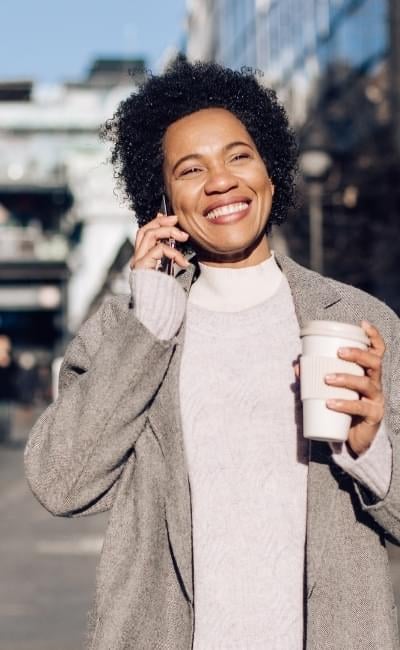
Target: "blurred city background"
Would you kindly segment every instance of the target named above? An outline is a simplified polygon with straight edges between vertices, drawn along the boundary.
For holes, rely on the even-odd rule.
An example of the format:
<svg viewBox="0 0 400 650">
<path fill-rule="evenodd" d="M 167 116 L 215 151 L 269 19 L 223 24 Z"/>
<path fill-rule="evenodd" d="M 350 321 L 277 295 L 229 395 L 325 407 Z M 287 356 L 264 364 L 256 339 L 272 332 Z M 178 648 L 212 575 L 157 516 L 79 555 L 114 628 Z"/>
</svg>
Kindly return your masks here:
<svg viewBox="0 0 400 650">
<path fill-rule="evenodd" d="M 286 225 L 274 233 L 274 246 L 305 265 L 366 290 L 400 312 L 400 7 L 398 0 L 169 0 L 164 3 L 115 0 L 110 7 L 94 1 L 17 0 L 2 3 L 0 51 L 0 614 L 0 650 L 75 650 L 83 645 L 87 609 L 93 596 L 95 568 L 106 522 L 105 516 L 75 521 L 53 520 L 32 498 L 22 476 L 22 454 L 28 431 L 37 416 L 55 396 L 58 367 L 67 343 L 108 292 L 125 293 L 135 231 L 134 215 L 116 194 L 106 146 L 98 139 L 99 126 L 151 71 L 159 72 L 181 52 L 191 60 L 213 60 L 245 72 L 255 72 L 261 83 L 274 87 L 288 112 L 300 142 L 299 204 Z M 395 596 L 400 603 L 400 556 L 391 548 Z"/>
</svg>

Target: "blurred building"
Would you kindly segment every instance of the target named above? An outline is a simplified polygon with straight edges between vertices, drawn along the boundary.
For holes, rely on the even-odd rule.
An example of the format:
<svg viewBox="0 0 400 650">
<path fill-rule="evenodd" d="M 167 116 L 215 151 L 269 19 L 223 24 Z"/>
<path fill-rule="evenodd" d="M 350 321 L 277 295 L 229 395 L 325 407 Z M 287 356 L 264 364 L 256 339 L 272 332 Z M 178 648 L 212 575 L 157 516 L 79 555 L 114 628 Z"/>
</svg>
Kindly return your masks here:
<svg viewBox="0 0 400 650">
<path fill-rule="evenodd" d="M 99 126 L 112 116 L 119 102 L 129 94 L 145 76 L 145 65 L 143 60 L 102 59 L 94 62 L 85 81 L 47 86 L 21 80 L 0 82 L 0 332 L 11 337 L 14 349 L 21 359 L 28 350 L 35 362 L 49 360 L 63 349 L 65 343 L 93 307 L 120 255 L 120 250 L 134 235 L 135 225 L 132 214 L 115 195 L 115 184 L 106 146 L 99 138 Z"/>
<path fill-rule="evenodd" d="M 257 4 L 255 0 L 188 0 L 187 43 L 187 55 L 190 60 L 214 60 L 224 65 L 238 69 L 243 66 L 257 66 L 256 43 Z"/>
<path fill-rule="evenodd" d="M 189 12 L 187 46 L 188 58 L 213 60 L 245 72 L 247 68 L 255 71 L 262 83 L 275 88 L 286 107 L 298 134 L 301 153 L 316 153 L 316 162 L 322 152 L 330 163 L 311 177 L 305 173 L 300 185 L 303 202 L 284 230 L 292 255 L 302 263 L 319 258 L 318 267 L 327 274 L 365 289 L 378 296 L 400 311 L 400 227 L 400 3 L 396 0 L 215 0 L 193 1 L 188 3 Z M 318 234 L 310 214 L 318 215 L 318 210 L 309 206 L 318 194 L 323 220 Z M 206 6 L 208 14 L 207 52 L 199 47 Z M 311 254 L 317 245 L 322 249 L 317 257 Z"/>
<path fill-rule="evenodd" d="M 188 60 L 217 60 L 217 54 L 216 50 L 218 43 L 216 24 L 216 14 L 218 6 L 215 0 L 188 0 L 187 5 L 188 10 L 187 15 L 187 32 L 186 53 Z"/>
</svg>

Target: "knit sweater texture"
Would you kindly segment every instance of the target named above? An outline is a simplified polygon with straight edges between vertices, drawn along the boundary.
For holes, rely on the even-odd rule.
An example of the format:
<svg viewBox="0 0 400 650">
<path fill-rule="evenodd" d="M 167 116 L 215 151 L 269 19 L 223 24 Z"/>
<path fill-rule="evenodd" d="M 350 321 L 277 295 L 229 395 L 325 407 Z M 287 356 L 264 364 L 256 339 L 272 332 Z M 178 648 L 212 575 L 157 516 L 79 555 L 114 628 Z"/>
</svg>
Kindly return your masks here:
<svg viewBox="0 0 400 650">
<path fill-rule="evenodd" d="M 276 293 L 258 305 L 241 311 L 229 312 L 211 312 L 188 301 L 187 330 L 181 368 L 181 390 L 182 420 L 192 497 L 195 599 L 195 650 L 224 648 L 256 650 L 267 647 L 293 650 L 302 648 L 303 628 L 303 584 L 307 481 L 307 445 L 302 438 L 293 365 L 300 352 L 299 329 L 287 280 L 282 277 Z M 192 373 L 201 365 L 204 371 Z"/>
</svg>

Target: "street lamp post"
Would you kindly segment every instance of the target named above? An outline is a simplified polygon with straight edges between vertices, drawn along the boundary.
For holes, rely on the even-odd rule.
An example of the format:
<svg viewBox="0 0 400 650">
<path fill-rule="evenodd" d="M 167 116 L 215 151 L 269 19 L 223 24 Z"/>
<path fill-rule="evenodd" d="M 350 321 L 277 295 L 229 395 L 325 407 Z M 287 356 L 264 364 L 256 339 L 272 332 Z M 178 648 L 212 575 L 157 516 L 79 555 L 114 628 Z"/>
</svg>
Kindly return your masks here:
<svg viewBox="0 0 400 650">
<path fill-rule="evenodd" d="M 323 273 L 324 269 L 323 241 L 323 183 L 329 172 L 332 165 L 332 160 L 329 154 L 324 151 L 318 150 L 309 150 L 302 153 L 300 157 L 300 168 L 303 175 L 308 184 L 309 216 L 309 232 L 310 264 L 311 268 L 319 273 Z"/>
<path fill-rule="evenodd" d="M 323 184 L 312 180 L 309 184 L 309 236 L 310 258 L 310 265 L 312 269 L 322 274 L 324 269 L 323 233 Z"/>
</svg>

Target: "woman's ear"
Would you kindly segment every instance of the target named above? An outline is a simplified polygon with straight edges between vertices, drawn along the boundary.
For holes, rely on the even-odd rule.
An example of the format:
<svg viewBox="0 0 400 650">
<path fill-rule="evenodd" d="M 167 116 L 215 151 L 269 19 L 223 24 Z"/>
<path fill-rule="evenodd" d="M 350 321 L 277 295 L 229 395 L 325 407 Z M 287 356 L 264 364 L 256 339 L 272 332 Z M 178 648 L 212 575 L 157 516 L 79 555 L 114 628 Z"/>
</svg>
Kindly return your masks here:
<svg viewBox="0 0 400 650">
<path fill-rule="evenodd" d="M 270 185 L 272 197 L 274 196 L 275 190 L 275 186 L 272 180 L 270 175 L 269 174 L 268 169 L 266 169 L 266 178 L 269 185 Z"/>
<path fill-rule="evenodd" d="M 275 190 L 275 186 L 272 181 L 270 177 L 268 175 L 268 179 L 271 187 L 271 192 L 272 196 L 274 196 Z"/>
</svg>

